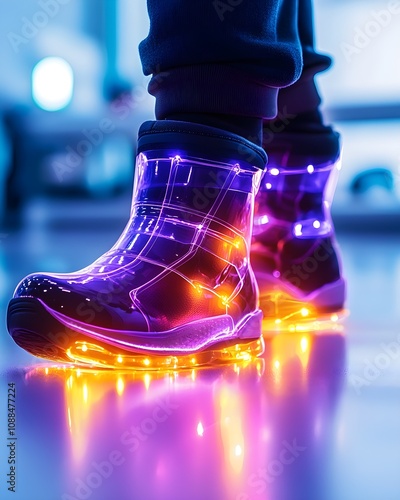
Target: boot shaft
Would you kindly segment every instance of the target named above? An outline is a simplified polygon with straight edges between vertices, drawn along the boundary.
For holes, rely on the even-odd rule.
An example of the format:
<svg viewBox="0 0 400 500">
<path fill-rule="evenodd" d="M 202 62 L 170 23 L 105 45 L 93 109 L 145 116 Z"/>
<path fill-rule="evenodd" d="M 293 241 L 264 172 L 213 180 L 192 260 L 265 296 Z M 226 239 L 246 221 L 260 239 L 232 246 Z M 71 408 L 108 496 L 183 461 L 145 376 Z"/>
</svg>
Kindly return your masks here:
<svg viewBox="0 0 400 500">
<path fill-rule="evenodd" d="M 144 124 L 139 134 L 138 151 L 136 166 L 131 221 L 122 237 L 125 241 L 118 243 L 119 247 L 130 247 L 127 238 L 158 237 L 181 244 L 203 248 L 232 264 L 239 258 L 243 262 L 248 261 L 254 212 L 254 200 L 259 187 L 266 157 L 262 150 L 239 138 L 215 129 L 202 127 L 195 124 L 184 124 L 166 121 Z M 171 149 L 171 144 L 180 145 Z"/>
<path fill-rule="evenodd" d="M 240 239 L 249 243 L 255 195 L 259 188 L 261 173 L 260 169 L 243 168 L 238 164 L 233 165 L 206 161 L 199 158 L 187 158 L 177 155 L 172 157 L 165 151 L 157 151 L 138 155 L 137 161 L 132 209 L 132 218 L 141 219 L 141 225 L 136 228 L 137 232 L 150 233 L 185 243 L 189 243 L 202 234 L 209 232 L 226 241 Z"/>
<path fill-rule="evenodd" d="M 293 236 L 300 238 L 311 238 L 329 236 L 333 234 L 333 227 L 330 214 L 330 210 L 341 164 L 339 138 L 336 133 L 330 134 L 283 134 L 270 146 L 268 166 L 262 179 L 259 193 L 256 199 L 254 229 L 254 234 L 256 238 L 272 224 L 287 226 L 292 224 Z M 313 158 L 313 149 L 315 153 Z"/>
</svg>

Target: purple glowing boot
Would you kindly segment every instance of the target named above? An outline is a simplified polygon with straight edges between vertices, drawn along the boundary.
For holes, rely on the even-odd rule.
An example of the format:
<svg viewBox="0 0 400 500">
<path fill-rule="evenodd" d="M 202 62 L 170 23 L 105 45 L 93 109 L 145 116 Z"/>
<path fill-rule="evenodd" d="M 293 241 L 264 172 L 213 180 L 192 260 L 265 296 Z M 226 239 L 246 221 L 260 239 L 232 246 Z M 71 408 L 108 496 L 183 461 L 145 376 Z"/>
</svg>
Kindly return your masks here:
<svg viewBox="0 0 400 500">
<path fill-rule="evenodd" d="M 319 329 L 325 326 L 327 322 L 335 324 L 344 313 L 345 285 L 342 275 L 340 260 L 330 213 L 330 208 L 340 166 L 340 147 L 339 136 L 328 127 L 319 127 L 319 131 L 285 131 L 274 134 L 273 139 L 268 132 L 264 135 L 264 145 L 269 157 L 268 167 L 262 180 L 259 194 L 256 198 L 251 260 L 260 289 L 260 303 L 265 315 L 264 330 L 269 331 Z"/>
<path fill-rule="evenodd" d="M 262 313 L 258 308 L 258 291 L 254 275 L 249 263 L 249 254 L 255 194 L 258 188 L 266 159 L 264 151 L 241 137 L 211 127 L 174 121 L 145 122 L 140 128 L 131 217 L 119 240 L 109 251 L 85 269 L 69 274 L 33 274 L 25 278 L 17 287 L 8 309 L 8 329 L 15 342 L 32 354 L 57 361 L 109 367 L 128 367 L 148 369 L 185 367 L 241 359 L 262 353 L 261 327 Z"/>
</svg>

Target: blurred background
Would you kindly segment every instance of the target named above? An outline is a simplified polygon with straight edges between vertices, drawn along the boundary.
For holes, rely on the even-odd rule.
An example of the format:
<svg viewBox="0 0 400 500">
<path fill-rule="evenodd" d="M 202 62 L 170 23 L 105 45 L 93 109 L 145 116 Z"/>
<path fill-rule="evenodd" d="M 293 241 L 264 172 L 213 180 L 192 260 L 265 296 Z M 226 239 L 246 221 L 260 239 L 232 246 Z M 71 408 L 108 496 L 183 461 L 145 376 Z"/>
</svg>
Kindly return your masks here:
<svg viewBox="0 0 400 500">
<path fill-rule="evenodd" d="M 18 381 L 20 490 L 13 499 L 54 500 L 63 491 L 74 492 L 77 478 L 90 473 L 92 460 L 102 461 L 114 447 L 121 449 L 119 437 L 132 423 L 147 420 L 158 398 L 170 397 L 181 406 L 156 436 L 142 444 L 139 452 L 126 460 L 131 465 L 105 483 L 95 499 L 110 498 L 127 485 L 142 487 L 143 498 L 258 500 L 247 480 L 279 452 L 282 440 L 298 439 L 308 452 L 264 493 L 283 500 L 398 500 L 400 496 L 400 334 L 400 0 L 315 0 L 317 48 L 334 56 L 333 69 L 318 77 L 326 121 L 332 121 L 343 137 L 343 165 L 333 209 L 348 287 L 349 317 L 345 324 L 345 335 L 280 336 L 267 342 L 264 371 L 257 365 L 240 371 L 237 366 L 201 373 L 167 375 L 165 380 L 129 373 L 90 374 L 51 372 L 40 361 L 16 346 L 7 333 L 5 319 L 7 304 L 18 281 L 31 272 L 72 272 L 87 265 L 113 245 L 129 217 L 136 135 L 142 121 L 153 118 L 154 100 L 147 93 L 148 79 L 142 75 L 137 46 L 149 31 L 145 0 L 16 0 L 0 3 L 0 319 L 0 397 L 10 381 Z M 172 492 L 170 496 L 156 496 L 159 486 Z M 206 430 L 204 445 L 201 421 Z"/>
<path fill-rule="evenodd" d="M 153 101 L 146 91 L 147 81 L 142 75 L 137 46 L 140 40 L 145 37 L 148 26 L 146 3 L 126 0 L 45 0 L 41 1 L 19 0 L 1 7 L 0 24 L 0 57 L 2 73 L 0 84 L 0 219 L 4 225 L 13 227 L 29 222 L 24 215 L 40 213 L 42 218 L 71 218 L 91 210 L 87 200 L 123 199 L 131 189 L 133 166 L 134 141 L 139 124 L 145 119 L 153 116 Z M 114 203 L 103 206 L 103 213 L 117 218 L 118 207 Z M 115 207 L 110 215 L 110 205 Z"/>
<path fill-rule="evenodd" d="M 38 220 L 53 223 L 90 219 L 109 221 L 126 219 L 132 180 L 135 139 L 138 127 L 142 121 L 153 117 L 154 100 L 146 91 L 148 80 L 142 74 L 137 45 L 147 35 L 148 23 L 145 1 L 119 0 L 17 0 L 0 6 L 0 227 L 17 227 Z M 332 54 L 335 62 L 332 70 L 318 77 L 326 120 L 333 121 L 343 136 L 344 164 L 334 208 L 335 221 L 339 228 L 393 230 L 399 228 L 400 214 L 400 9 L 396 2 L 376 0 L 315 0 L 317 46 L 319 50 Z"/>
</svg>

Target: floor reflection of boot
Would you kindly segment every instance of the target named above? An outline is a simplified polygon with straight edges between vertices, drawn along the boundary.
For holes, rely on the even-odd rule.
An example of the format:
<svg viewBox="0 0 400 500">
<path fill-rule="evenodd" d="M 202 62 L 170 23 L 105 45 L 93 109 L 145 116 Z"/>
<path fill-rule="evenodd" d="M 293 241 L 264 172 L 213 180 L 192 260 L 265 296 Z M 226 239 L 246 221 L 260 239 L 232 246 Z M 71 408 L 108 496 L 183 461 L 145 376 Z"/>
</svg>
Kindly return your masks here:
<svg viewBox="0 0 400 500">
<path fill-rule="evenodd" d="M 73 369 L 43 368 L 31 372 L 27 378 L 27 385 L 35 388 L 35 399 L 43 408 L 44 422 L 40 422 L 40 429 L 49 425 L 58 434 L 57 441 L 66 444 L 59 464 L 58 479 L 63 500 L 72 500 L 92 497 L 101 500 L 109 498 L 151 500 L 219 499 L 232 497 L 238 490 L 243 467 L 246 427 L 245 408 L 239 382 L 243 376 L 247 387 L 260 388 L 264 362 L 262 358 L 221 368 L 180 372 L 143 372 L 87 371 Z M 38 387 L 45 387 L 59 403 L 63 401 L 63 418 L 56 421 L 46 422 L 48 400 L 41 397 Z M 30 429 L 31 434 L 40 434 L 37 421 Z"/>
<path fill-rule="evenodd" d="M 253 500 L 262 499 L 285 500 L 329 500 L 330 460 L 333 444 L 336 438 L 335 413 L 343 382 L 345 370 L 345 338 L 339 334 L 326 335 L 314 336 L 307 334 L 283 334 L 274 338 L 267 344 L 266 369 L 263 378 L 264 389 L 260 398 L 248 391 L 249 395 L 254 401 L 247 401 L 248 412 L 246 416 L 249 447 L 245 466 L 242 489 L 234 500 Z"/>
<path fill-rule="evenodd" d="M 93 498 L 99 500 L 112 498 L 150 500 L 252 500 L 263 499 L 286 500 L 328 500 L 329 464 L 332 443 L 335 438 L 335 410 L 343 381 L 345 342 L 342 335 L 283 334 L 268 341 L 264 358 L 213 369 L 178 372 L 147 372 L 87 371 L 57 368 L 41 368 L 28 374 L 23 389 L 23 400 L 34 407 L 33 418 L 20 418 L 20 432 L 38 442 L 47 443 L 46 452 L 36 457 L 38 468 L 52 471 L 46 491 L 55 492 L 64 500 Z M 38 488 L 46 483 L 36 478 Z"/>
</svg>

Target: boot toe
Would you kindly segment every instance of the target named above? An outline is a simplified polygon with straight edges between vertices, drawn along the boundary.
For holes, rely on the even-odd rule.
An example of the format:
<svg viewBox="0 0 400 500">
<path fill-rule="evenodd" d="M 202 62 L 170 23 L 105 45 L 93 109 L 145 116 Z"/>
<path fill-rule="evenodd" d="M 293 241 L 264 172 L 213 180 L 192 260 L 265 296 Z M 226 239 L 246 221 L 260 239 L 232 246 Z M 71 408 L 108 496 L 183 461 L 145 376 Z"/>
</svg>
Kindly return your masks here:
<svg viewBox="0 0 400 500">
<path fill-rule="evenodd" d="M 17 287 L 14 293 L 14 299 L 33 298 L 41 302 L 45 308 L 63 315 L 71 320 L 95 326 L 117 330 L 148 331 L 147 322 L 140 311 L 133 310 L 130 303 L 125 303 L 119 295 L 100 291 L 104 287 L 104 283 L 93 282 L 90 287 L 74 279 L 70 275 L 32 274 L 24 278 Z"/>
</svg>

